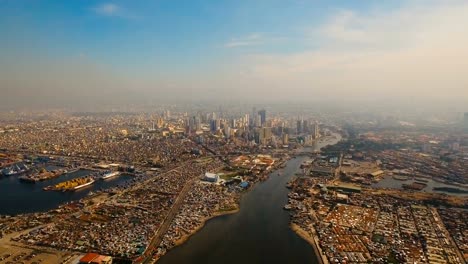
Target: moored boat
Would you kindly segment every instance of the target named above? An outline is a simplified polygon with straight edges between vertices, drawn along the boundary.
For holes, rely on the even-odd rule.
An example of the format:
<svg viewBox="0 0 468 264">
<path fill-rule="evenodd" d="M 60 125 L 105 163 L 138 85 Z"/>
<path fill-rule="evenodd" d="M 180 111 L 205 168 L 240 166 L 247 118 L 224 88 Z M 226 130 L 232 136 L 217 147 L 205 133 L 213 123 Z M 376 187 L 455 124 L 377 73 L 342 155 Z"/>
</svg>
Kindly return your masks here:
<svg viewBox="0 0 468 264">
<path fill-rule="evenodd" d="M 73 190 L 77 190 L 85 187 L 90 185 L 94 183 L 95 181 L 96 180 L 92 179 L 90 181 L 80 185 L 73 187 Z"/>
<path fill-rule="evenodd" d="M 101 178 L 103 180 L 107 179 L 120 175 L 120 172 L 116 171 L 112 172 L 109 172 L 103 175 Z"/>
</svg>

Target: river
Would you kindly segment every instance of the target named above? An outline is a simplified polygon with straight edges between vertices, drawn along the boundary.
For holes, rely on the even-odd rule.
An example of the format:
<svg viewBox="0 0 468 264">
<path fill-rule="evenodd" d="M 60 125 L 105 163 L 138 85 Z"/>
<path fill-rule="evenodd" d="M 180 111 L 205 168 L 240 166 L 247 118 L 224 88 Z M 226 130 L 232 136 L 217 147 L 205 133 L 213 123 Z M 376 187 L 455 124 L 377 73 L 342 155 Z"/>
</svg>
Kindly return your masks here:
<svg viewBox="0 0 468 264">
<path fill-rule="evenodd" d="M 84 170 L 68 173 L 57 178 L 35 183 L 24 183 L 19 181 L 18 176 L 0 176 L 0 215 L 14 215 L 23 213 L 44 212 L 56 208 L 61 204 L 71 201 L 78 200 L 86 196 L 90 191 L 104 189 L 112 187 L 131 179 L 131 176 L 123 175 L 103 181 L 98 180 L 93 185 L 73 192 L 43 191 L 44 187 L 75 178 L 87 175 L 91 172 Z"/>
<path fill-rule="evenodd" d="M 185 263 L 224 264 L 235 263 L 251 264 L 266 263 L 319 263 L 312 247 L 289 228 L 289 213 L 282 208 L 287 202 L 287 195 L 289 191 L 285 186 L 295 173 L 300 171 L 300 164 L 305 160 L 310 158 L 306 156 L 299 156 L 288 161 L 285 168 L 271 173 L 268 180 L 258 184 L 242 197 L 240 204 L 240 210 L 237 214 L 225 215 L 209 220 L 203 228 L 182 245 L 173 249 L 157 262 L 162 264 Z M 335 144 L 341 138 L 337 134 L 338 138 L 331 138 L 317 143 L 312 147 L 305 148 L 306 151 L 317 150 L 328 144 Z M 282 175 L 277 175 L 280 170 Z"/>
</svg>

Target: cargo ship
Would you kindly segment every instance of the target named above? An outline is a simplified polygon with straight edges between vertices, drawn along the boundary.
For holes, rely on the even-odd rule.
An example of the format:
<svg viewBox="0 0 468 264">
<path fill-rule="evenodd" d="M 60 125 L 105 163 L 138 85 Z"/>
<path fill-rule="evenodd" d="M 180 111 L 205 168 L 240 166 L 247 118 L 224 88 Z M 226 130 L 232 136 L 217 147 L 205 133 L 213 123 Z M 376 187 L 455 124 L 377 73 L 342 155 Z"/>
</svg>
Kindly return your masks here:
<svg viewBox="0 0 468 264">
<path fill-rule="evenodd" d="M 104 180 L 120 175 L 120 172 L 116 171 L 114 172 L 109 172 L 104 174 L 101 178 L 103 180 Z"/>
<path fill-rule="evenodd" d="M 85 187 L 90 185 L 94 183 L 95 181 L 94 179 L 90 179 L 89 181 L 83 184 L 73 187 L 73 190 L 77 190 Z"/>
<path fill-rule="evenodd" d="M 93 177 L 81 177 L 83 178 L 78 178 L 63 182 L 59 183 L 58 184 L 49 186 L 44 188 L 44 190 L 49 191 L 49 190 L 56 191 L 64 191 L 62 192 L 69 191 L 74 191 L 83 188 L 92 184 L 96 181 Z"/>
</svg>

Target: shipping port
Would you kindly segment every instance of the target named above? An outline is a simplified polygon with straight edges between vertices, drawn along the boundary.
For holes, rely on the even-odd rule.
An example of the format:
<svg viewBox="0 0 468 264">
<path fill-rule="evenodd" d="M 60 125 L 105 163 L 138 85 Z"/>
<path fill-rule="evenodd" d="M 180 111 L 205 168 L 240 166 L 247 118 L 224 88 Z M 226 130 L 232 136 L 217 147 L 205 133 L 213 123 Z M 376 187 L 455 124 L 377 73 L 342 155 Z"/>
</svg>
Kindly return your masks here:
<svg viewBox="0 0 468 264">
<path fill-rule="evenodd" d="M 64 191 L 62 192 L 69 191 L 74 191 L 88 186 L 94 183 L 95 181 L 94 177 L 90 176 L 86 176 L 84 177 L 78 178 L 63 182 L 59 183 L 58 184 L 45 187 L 44 190 L 49 191 Z"/>
<path fill-rule="evenodd" d="M 59 177 L 68 171 L 64 169 L 60 169 L 48 171 L 47 169 L 43 168 L 36 173 L 30 175 L 26 175 L 19 177 L 19 180 L 24 182 L 35 183 L 41 181 L 43 181 Z"/>
<path fill-rule="evenodd" d="M 4 176 L 12 176 L 22 174 L 28 171 L 29 171 L 29 167 L 26 165 L 22 163 L 19 163 L 3 169 L 1 172 Z"/>
</svg>

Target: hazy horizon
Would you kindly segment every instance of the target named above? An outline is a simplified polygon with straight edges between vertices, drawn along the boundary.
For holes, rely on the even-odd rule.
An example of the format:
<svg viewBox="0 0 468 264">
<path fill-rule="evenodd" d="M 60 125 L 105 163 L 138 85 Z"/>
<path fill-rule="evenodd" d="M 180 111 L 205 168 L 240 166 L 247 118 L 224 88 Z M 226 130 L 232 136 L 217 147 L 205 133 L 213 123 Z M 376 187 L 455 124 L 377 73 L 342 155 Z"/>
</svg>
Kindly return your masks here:
<svg viewBox="0 0 468 264">
<path fill-rule="evenodd" d="M 298 1 L 287 2 L 281 1 L 195 1 L 183 4 L 174 2 L 80 1 L 75 2 L 23 1 L 0 1 L 0 33 L 3 40 L 0 44 L 0 109 L 59 107 L 84 108 L 102 105 L 133 105 L 166 102 L 273 102 L 332 103 L 348 105 L 367 103 L 371 105 L 387 104 L 424 106 L 428 108 L 446 108 L 450 111 L 468 111 L 468 13 L 468 3 L 464 1 L 333 1 Z"/>
</svg>

